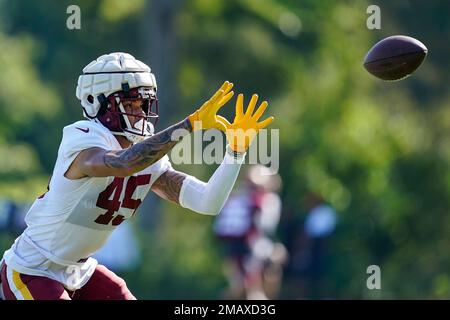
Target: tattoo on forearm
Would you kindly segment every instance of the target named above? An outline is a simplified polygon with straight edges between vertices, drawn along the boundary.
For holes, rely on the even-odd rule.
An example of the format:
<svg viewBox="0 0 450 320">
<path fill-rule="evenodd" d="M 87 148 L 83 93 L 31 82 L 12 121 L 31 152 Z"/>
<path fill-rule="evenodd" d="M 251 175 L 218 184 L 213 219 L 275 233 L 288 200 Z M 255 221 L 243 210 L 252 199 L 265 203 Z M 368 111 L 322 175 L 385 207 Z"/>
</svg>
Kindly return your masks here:
<svg viewBox="0 0 450 320">
<path fill-rule="evenodd" d="M 178 129 L 185 129 L 186 135 L 192 131 L 192 128 L 188 119 L 186 118 L 185 120 L 171 126 L 160 132 L 141 142 L 136 144 L 125 150 L 122 150 L 118 152 L 108 152 L 104 154 L 104 163 L 111 168 L 126 168 L 135 167 L 143 169 L 160 159 L 172 149 L 179 141 L 175 141 L 171 139 L 173 132 Z"/>
<path fill-rule="evenodd" d="M 186 178 L 186 174 L 174 170 L 170 170 L 162 174 L 154 184 L 152 188 L 156 193 L 165 198 L 178 204 L 179 200 L 180 191 L 184 180 Z"/>
</svg>

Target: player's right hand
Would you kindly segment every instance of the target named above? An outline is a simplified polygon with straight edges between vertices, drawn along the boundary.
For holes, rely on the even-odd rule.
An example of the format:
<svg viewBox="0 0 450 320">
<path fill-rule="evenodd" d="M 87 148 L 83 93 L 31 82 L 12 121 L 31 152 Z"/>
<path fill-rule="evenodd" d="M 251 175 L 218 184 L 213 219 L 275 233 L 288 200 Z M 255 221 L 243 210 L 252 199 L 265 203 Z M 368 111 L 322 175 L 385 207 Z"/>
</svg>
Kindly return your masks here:
<svg viewBox="0 0 450 320">
<path fill-rule="evenodd" d="M 233 86 L 234 85 L 226 80 L 219 90 L 207 101 L 195 112 L 188 117 L 193 131 L 200 129 L 210 129 L 214 128 L 225 132 L 226 128 L 223 122 L 218 119 L 217 114 L 218 110 L 224 105 L 233 97 L 234 93 L 233 91 L 230 91 Z M 201 121 L 201 128 L 199 125 L 198 121 Z"/>
</svg>

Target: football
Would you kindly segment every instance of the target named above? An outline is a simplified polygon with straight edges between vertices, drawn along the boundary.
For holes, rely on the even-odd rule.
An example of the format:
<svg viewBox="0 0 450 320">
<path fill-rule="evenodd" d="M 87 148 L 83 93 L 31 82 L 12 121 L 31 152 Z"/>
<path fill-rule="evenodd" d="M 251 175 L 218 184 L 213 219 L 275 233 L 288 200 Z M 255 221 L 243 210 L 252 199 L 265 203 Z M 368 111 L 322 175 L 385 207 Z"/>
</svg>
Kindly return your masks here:
<svg viewBox="0 0 450 320">
<path fill-rule="evenodd" d="M 374 45 L 367 54 L 364 60 L 364 66 L 367 71 L 373 75 L 383 80 L 392 81 L 404 79 L 414 72 L 422 63 L 427 55 L 428 50 L 424 44 L 418 40 L 408 36 L 396 35 L 385 38 Z"/>
</svg>

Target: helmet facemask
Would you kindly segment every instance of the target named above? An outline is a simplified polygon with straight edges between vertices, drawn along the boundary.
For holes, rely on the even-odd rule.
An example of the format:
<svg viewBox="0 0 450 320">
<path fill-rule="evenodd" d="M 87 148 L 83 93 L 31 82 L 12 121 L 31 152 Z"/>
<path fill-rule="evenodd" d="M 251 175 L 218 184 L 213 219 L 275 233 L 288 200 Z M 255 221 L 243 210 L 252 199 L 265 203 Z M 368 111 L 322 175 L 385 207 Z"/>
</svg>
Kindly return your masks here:
<svg viewBox="0 0 450 320">
<path fill-rule="evenodd" d="M 129 89 L 127 85 L 123 85 L 123 90 L 114 93 L 107 97 L 98 97 L 102 106 L 97 116 L 98 120 L 111 131 L 114 135 L 124 135 L 131 143 L 137 143 L 154 134 L 155 126 L 158 120 L 158 103 L 155 88 L 147 87 L 141 87 Z M 126 113 L 125 105 L 136 101 L 140 101 L 143 114 Z M 138 120 L 132 125 L 129 117 L 133 117 Z"/>
</svg>

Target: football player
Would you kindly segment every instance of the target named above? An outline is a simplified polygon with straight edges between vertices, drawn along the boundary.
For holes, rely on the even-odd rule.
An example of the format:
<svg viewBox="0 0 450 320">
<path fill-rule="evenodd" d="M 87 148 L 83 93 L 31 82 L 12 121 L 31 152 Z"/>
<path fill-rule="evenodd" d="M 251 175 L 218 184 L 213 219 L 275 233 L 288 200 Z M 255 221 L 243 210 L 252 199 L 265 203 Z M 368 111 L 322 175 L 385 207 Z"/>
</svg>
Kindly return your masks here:
<svg viewBox="0 0 450 320">
<path fill-rule="evenodd" d="M 26 216 L 27 227 L 4 254 L 1 265 L 1 288 L 6 299 L 135 299 L 123 280 L 91 257 L 106 241 L 114 229 L 125 220 L 131 218 L 147 194 L 151 190 L 163 198 L 202 214 L 215 215 L 221 210 L 236 180 L 247 149 L 257 132 L 272 122 L 273 117 L 258 122 L 268 105 L 264 101 L 254 113 L 258 95 L 254 95 L 244 113 L 242 93 L 237 98 L 235 120 L 231 124 L 224 118 L 216 115 L 217 111 L 233 97 L 232 84 L 226 81 L 218 91 L 196 111 L 181 121 L 157 133 L 154 128 L 158 115 L 156 80 L 149 67 L 129 54 L 119 52 L 100 56 L 85 67 L 78 80 L 76 95 L 81 102 L 85 120 L 79 121 L 65 127 L 56 162 L 47 192 L 36 199 Z M 194 177 L 174 170 L 167 155 L 178 141 L 171 139 L 173 132 L 178 129 L 184 129 L 185 135 L 198 129 L 197 122 L 201 122 L 201 129 L 218 129 L 225 132 L 228 140 L 227 151 L 222 162 L 207 183 Z M 247 138 L 241 139 L 237 129 L 253 131 Z"/>
</svg>

